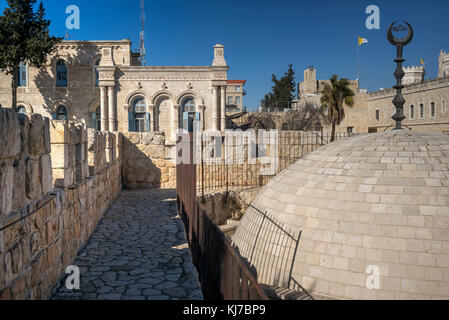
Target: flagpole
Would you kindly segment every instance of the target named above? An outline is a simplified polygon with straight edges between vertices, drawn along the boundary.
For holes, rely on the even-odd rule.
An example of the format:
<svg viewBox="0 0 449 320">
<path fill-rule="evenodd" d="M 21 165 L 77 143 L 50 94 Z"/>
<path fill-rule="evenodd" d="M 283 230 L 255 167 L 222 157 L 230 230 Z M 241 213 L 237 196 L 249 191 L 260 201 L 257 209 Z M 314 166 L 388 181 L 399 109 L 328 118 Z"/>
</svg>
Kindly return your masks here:
<svg viewBox="0 0 449 320">
<path fill-rule="evenodd" d="M 359 80 L 359 59 L 360 59 L 359 57 L 360 45 L 357 45 L 357 76 L 356 80 Z"/>
</svg>

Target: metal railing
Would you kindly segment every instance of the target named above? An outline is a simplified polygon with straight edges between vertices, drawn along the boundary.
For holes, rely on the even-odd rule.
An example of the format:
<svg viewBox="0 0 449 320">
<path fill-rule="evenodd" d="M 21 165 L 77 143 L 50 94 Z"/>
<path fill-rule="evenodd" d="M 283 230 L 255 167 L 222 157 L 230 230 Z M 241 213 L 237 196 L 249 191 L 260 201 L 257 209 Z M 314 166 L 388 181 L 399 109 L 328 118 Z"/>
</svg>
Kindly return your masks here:
<svg viewBox="0 0 449 320">
<path fill-rule="evenodd" d="M 278 157 L 275 172 L 271 175 L 261 174 L 262 164 L 258 161 L 252 165 L 246 158 L 243 163 L 234 157 L 232 163 L 226 163 L 224 146 L 221 152 L 221 158 L 216 161 L 207 161 L 202 158 L 198 160 L 197 173 L 197 186 L 198 194 L 203 195 L 215 192 L 226 192 L 257 188 L 265 185 L 276 175 L 303 157 L 309 154 L 323 146 L 329 144 L 331 139 L 331 134 L 328 132 L 310 131 L 306 132 L 298 131 L 279 131 L 277 147 Z M 359 133 L 336 133 L 335 137 L 335 141 L 345 138 L 360 135 Z M 250 145 L 246 144 L 238 147 L 243 149 L 245 154 Z M 201 155 L 204 148 L 202 144 L 200 148 Z M 256 144 L 255 148 L 259 149 L 260 146 Z"/>
<path fill-rule="evenodd" d="M 193 262 L 198 269 L 200 282 L 204 297 L 209 300 L 268 300 L 268 297 L 240 255 L 221 231 L 213 222 L 205 211 L 201 209 L 196 199 L 196 166 L 193 162 L 193 137 L 190 133 L 190 141 L 184 139 L 177 142 L 186 144 L 190 151 L 190 164 L 177 164 L 177 199 L 179 212 L 184 223 L 192 255 Z"/>
<path fill-rule="evenodd" d="M 313 300 L 313 297 L 293 277 L 293 270 L 302 232 L 301 230 L 295 230 L 280 222 L 266 211 L 251 204 L 246 204 L 248 208 L 243 219 L 247 220 L 243 228 L 237 230 L 234 238 L 236 241 L 232 244 L 238 247 L 240 253 L 247 258 L 247 263 L 251 266 L 257 265 L 258 279 L 261 283 L 280 288 L 287 288 L 302 293 L 305 299 Z M 230 191 L 244 203 L 245 202 L 237 193 Z"/>
</svg>

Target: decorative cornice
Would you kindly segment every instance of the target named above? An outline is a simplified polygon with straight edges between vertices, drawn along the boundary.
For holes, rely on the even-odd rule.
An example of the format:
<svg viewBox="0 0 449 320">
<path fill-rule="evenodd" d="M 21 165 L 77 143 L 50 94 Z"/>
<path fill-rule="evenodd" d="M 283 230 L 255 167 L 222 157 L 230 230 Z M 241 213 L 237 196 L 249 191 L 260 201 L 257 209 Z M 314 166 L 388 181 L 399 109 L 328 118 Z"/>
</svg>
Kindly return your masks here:
<svg viewBox="0 0 449 320">
<path fill-rule="evenodd" d="M 121 80 L 131 80 L 135 81 L 156 80 L 161 81 L 180 80 L 186 81 L 205 80 L 211 80 L 211 74 L 208 72 L 147 72 L 141 72 L 144 70 L 140 70 L 140 72 L 126 72 L 118 78 Z"/>
</svg>

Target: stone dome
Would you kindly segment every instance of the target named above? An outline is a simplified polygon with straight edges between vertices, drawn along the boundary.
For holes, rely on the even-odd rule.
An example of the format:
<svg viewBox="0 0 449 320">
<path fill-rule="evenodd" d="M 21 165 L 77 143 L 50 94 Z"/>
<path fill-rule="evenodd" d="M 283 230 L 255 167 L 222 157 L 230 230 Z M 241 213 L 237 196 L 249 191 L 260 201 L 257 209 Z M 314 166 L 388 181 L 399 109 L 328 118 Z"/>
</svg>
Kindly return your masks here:
<svg viewBox="0 0 449 320">
<path fill-rule="evenodd" d="M 301 159 L 271 180 L 258 195 L 251 205 L 267 212 L 278 221 L 289 227 L 302 230 L 302 236 L 294 259 L 292 277 L 314 296 L 341 299 L 449 299 L 449 135 L 403 130 L 372 134 L 344 139 L 325 146 Z M 282 243 L 273 241 L 269 230 L 259 230 L 255 225 L 260 224 L 260 218 L 255 210 L 247 210 L 235 234 L 234 241 L 240 252 L 254 268 L 262 282 L 266 273 L 264 263 L 272 256 L 281 254 Z M 379 289 L 368 289 L 366 284 L 375 284 L 376 266 L 379 271 Z M 262 245 L 254 245 L 256 237 Z M 289 269 L 280 270 L 288 275 Z"/>
</svg>

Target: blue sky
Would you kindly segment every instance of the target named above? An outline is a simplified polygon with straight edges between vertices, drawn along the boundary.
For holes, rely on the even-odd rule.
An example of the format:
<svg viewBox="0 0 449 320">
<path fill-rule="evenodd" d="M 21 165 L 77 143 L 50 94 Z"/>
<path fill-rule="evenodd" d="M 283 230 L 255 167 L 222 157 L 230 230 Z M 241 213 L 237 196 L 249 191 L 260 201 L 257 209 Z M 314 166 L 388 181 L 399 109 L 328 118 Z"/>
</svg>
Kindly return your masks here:
<svg viewBox="0 0 449 320">
<path fill-rule="evenodd" d="M 396 20 L 406 20 L 415 28 L 415 37 L 412 43 L 405 48 L 406 65 L 418 65 L 421 57 L 426 62 L 427 72 L 426 78 L 436 77 L 438 65 L 437 59 L 440 49 L 449 51 L 449 24 L 447 18 L 449 10 L 449 1 L 445 0 L 374 0 L 370 1 L 358 0 L 210 0 L 206 1 L 184 0 L 145 0 L 146 12 L 146 30 L 147 65 L 210 65 L 213 58 L 212 46 L 219 42 L 226 46 L 225 56 L 230 67 L 229 79 L 247 79 L 245 105 L 251 109 L 257 107 L 264 95 L 271 87 L 271 74 L 282 75 L 287 69 L 289 64 L 293 64 L 297 81 L 303 81 L 303 70 L 312 65 L 316 66 L 319 79 L 328 79 L 333 74 L 354 79 L 356 74 L 357 36 L 368 38 L 369 43 L 360 48 L 360 77 L 361 87 L 372 91 L 382 87 L 391 87 L 395 81 L 393 75 L 395 50 L 386 39 L 386 31 L 390 23 Z M 77 40 L 116 40 L 130 38 L 137 49 L 140 28 L 139 17 L 140 0 L 44 0 L 48 18 L 52 21 L 51 29 L 53 34 L 60 36 L 65 34 L 66 7 L 73 4 L 79 6 L 81 13 L 81 29 L 68 32 L 71 38 Z M 381 10 L 381 30 L 366 30 L 365 21 L 368 16 L 365 12 L 366 6 L 376 4 Z M 0 10 L 3 11 L 6 1 L 0 0 Z"/>
</svg>

